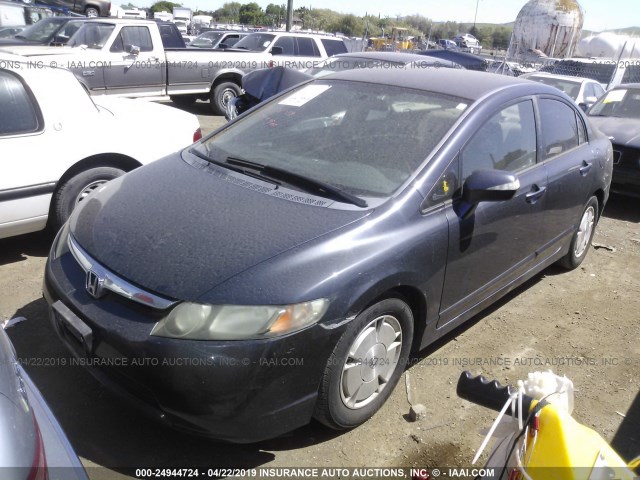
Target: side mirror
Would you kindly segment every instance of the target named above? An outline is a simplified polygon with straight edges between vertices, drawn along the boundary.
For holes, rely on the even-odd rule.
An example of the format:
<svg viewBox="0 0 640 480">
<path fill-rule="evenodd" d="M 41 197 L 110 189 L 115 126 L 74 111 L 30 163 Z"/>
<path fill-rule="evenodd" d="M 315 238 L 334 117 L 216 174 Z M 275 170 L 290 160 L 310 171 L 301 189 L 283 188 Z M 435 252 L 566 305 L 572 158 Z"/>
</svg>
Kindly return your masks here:
<svg viewBox="0 0 640 480">
<path fill-rule="evenodd" d="M 586 112 L 591 106 L 597 102 L 597 97 L 593 96 L 588 96 L 590 97 L 585 97 L 584 102 L 579 104 L 579 106 L 582 110 Z"/>
<path fill-rule="evenodd" d="M 283 53 L 283 47 L 278 46 L 274 46 L 273 48 L 272 46 L 271 53 L 273 55 L 282 55 Z"/>
<path fill-rule="evenodd" d="M 499 170 L 476 170 L 464 181 L 462 192 L 462 200 L 461 209 L 459 213 L 463 219 L 469 217 L 475 210 L 478 203 L 483 202 L 493 202 L 509 200 L 515 195 L 520 186 L 519 180 L 515 175 L 510 172 Z"/>
<path fill-rule="evenodd" d="M 51 43 L 52 46 L 59 46 L 63 45 L 67 43 L 70 37 L 65 35 L 56 35 Z"/>
<path fill-rule="evenodd" d="M 221 43 L 215 48 L 220 49 L 226 49 L 230 47 L 228 45 L 224 43 Z"/>
<path fill-rule="evenodd" d="M 136 56 L 140 54 L 140 47 L 135 45 L 127 45 L 126 50 L 128 54 Z"/>
</svg>

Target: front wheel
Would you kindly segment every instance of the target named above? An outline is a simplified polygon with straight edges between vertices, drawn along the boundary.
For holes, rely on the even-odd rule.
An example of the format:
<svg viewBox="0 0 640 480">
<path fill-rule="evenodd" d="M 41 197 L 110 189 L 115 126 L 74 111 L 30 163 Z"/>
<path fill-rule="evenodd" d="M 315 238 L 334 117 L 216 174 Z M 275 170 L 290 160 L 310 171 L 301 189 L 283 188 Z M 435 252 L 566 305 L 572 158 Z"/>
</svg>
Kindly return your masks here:
<svg viewBox="0 0 640 480">
<path fill-rule="evenodd" d="M 365 422 L 382 406 L 390 395 L 404 370 L 410 350 L 413 336 L 413 316 L 410 308 L 403 300 L 391 298 L 379 302 L 366 309 L 355 318 L 340 339 L 328 361 L 319 391 L 314 417 L 331 428 L 342 430 L 355 427 Z"/>
<path fill-rule="evenodd" d="M 55 195 L 50 224 L 57 232 L 69 217 L 76 206 L 81 202 L 92 192 L 108 181 L 116 178 L 126 173 L 123 170 L 111 167 L 96 167 L 81 172 L 70 178 L 63 184 Z"/>
<path fill-rule="evenodd" d="M 223 82 L 216 86 L 213 91 L 210 100 L 214 114 L 219 115 L 225 115 L 227 110 L 227 106 L 230 101 L 241 94 L 241 90 L 239 86 L 232 82 Z"/>
<path fill-rule="evenodd" d="M 598 220 L 599 205 L 596 196 L 589 199 L 582 214 L 578 228 L 572 238 L 569 251 L 565 256 L 558 261 L 558 265 L 570 270 L 577 268 L 585 258 L 592 240 Z"/>
</svg>

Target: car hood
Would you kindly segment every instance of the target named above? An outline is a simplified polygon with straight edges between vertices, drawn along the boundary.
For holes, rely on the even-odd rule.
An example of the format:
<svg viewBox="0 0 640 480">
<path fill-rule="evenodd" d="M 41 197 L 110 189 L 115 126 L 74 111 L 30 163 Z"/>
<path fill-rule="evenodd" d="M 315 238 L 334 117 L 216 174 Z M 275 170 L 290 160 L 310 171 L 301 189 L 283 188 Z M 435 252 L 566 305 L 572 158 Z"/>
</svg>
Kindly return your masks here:
<svg viewBox="0 0 640 480">
<path fill-rule="evenodd" d="M 179 147 L 181 149 L 193 141 L 193 134 L 200 126 L 198 119 L 195 115 L 164 104 L 146 101 L 142 99 L 121 98 L 101 95 L 90 97 L 98 107 L 106 111 L 118 121 L 121 131 L 125 131 L 129 128 L 129 134 L 137 141 L 148 136 L 153 139 L 153 143 L 160 143 L 164 140 L 152 134 L 158 129 L 157 121 L 160 117 L 163 121 L 161 131 L 172 132 L 175 136 L 181 132 L 187 132 L 186 138 L 190 140 Z"/>
<path fill-rule="evenodd" d="M 608 117 L 588 116 L 592 125 L 611 138 L 612 143 L 623 146 L 640 148 L 640 119 L 636 119 L 612 117 Z"/>
<path fill-rule="evenodd" d="M 0 45 L 1 51 L 12 54 L 31 57 L 36 56 L 46 56 L 55 55 L 60 56 L 65 55 L 70 57 L 76 53 L 74 52 L 84 51 L 78 48 L 74 49 L 67 46 L 58 46 L 36 45 L 29 43 L 24 43 L 19 45 L 15 44 L 6 46 Z"/>
<path fill-rule="evenodd" d="M 273 186 L 204 162 L 187 163 L 176 154 L 134 171 L 109 183 L 80 204 L 71 218 L 71 232 L 79 244 L 93 257 L 108 269 L 148 290 L 179 300 L 194 301 L 219 284 L 252 267 L 304 243 L 363 218 L 370 210 L 344 210 L 313 205 L 317 198 L 295 192 L 286 199 L 263 193 L 273 191 Z"/>
</svg>

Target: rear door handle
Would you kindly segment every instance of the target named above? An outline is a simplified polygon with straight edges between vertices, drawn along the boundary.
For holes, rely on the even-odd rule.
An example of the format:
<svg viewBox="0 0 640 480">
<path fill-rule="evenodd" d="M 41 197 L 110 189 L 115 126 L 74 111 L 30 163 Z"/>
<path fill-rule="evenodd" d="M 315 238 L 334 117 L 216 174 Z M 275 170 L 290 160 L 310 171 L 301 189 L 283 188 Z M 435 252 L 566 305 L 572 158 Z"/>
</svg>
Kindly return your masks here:
<svg viewBox="0 0 640 480">
<path fill-rule="evenodd" d="M 531 191 L 525 195 L 526 201 L 529 203 L 533 204 L 537 202 L 544 194 L 546 190 L 546 187 L 538 187 L 537 185 L 533 185 L 532 187 L 532 191 Z"/>
<path fill-rule="evenodd" d="M 588 162 L 585 160 L 583 160 L 582 165 L 579 170 L 581 175 L 584 176 L 586 176 L 590 170 L 592 166 L 592 162 Z"/>
</svg>

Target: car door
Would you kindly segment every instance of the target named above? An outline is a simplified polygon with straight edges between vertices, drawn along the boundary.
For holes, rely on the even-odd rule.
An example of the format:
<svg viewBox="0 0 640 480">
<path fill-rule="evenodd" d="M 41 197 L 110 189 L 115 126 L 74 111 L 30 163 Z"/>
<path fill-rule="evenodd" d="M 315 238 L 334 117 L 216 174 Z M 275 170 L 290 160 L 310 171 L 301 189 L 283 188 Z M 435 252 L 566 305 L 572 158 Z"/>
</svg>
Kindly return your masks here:
<svg viewBox="0 0 640 480">
<path fill-rule="evenodd" d="M 479 203 L 473 215 L 461 219 L 459 207 L 461 200 L 454 200 L 447 208 L 446 212 L 449 225 L 449 248 L 438 325 L 440 327 L 457 318 L 486 298 L 530 269 L 536 260 L 536 252 L 546 242 L 545 231 L 540 227 L 544 224 L 547 181 L 545 166 L 537 161 L 537 139 L 533 99 L 529 99 L 502 106 L 484 122 L 459 152 L 460 176 L 462 182 L 475 171 L 483 169 L 497 169 L 512 172 L 518 176 L 520 186 L 514 197 L 506 201 Z"/>
<path fill-rule="evenodd" d="M 586 202 L 593 192 L 599 152 L 587 143 L 586 132 L 582 117 L 574 106 L 559 98 L 543 97 L 538 99 L 539 120 L 541 135 L 541 157 L 546 167 L 548 178 L 548 190 L 547 194 L 548 210 L 545 223 L 541 228 L 545 228 L 550 242 L 547 247 L 552 250 L 560 249 L 560 241 L 575 230 Z"/>
<path fill-rule="evenodd" d="M 110 48 L 109 64 L 104 67 L 104 76 L 108 94 L 127 95 L 147 95 L 152 96 L 164 94 L 164 73 L 163 64 L 154 49 L 151 34 L 147 26 L 132 26 L 123 26 Z M 131 53 L 131 46 L 139 47 L 139 54 Z"/>
</svg>

